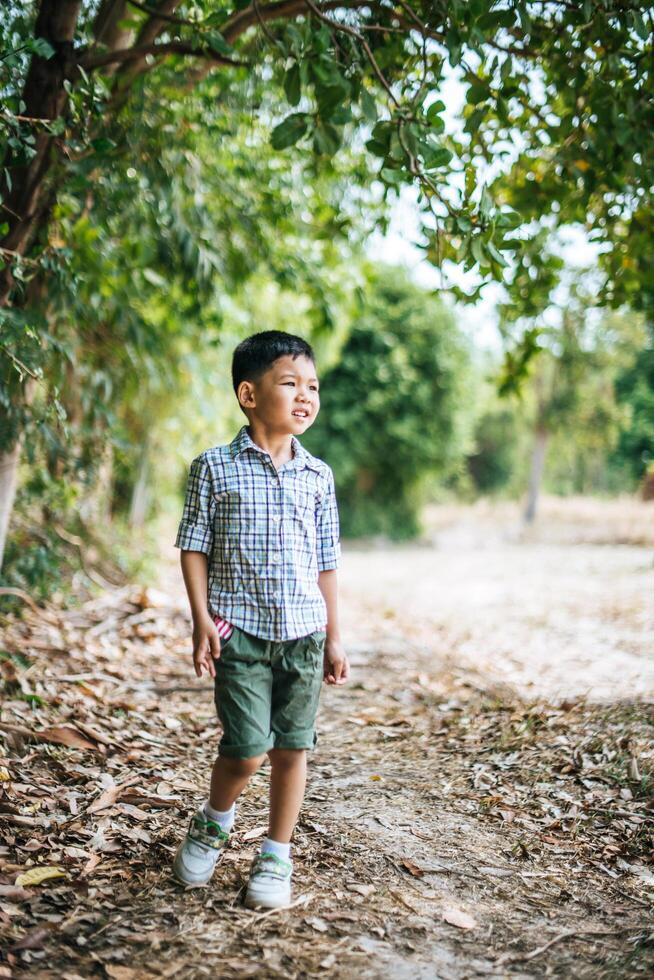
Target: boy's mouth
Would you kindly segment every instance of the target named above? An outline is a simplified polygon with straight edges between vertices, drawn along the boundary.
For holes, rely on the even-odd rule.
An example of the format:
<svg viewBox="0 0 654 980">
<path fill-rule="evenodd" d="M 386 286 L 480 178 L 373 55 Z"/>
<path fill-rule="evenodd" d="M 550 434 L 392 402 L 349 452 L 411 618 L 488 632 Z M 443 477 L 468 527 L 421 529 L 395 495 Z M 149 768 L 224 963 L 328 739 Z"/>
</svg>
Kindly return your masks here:
<svg viewBox="0 0 654 980">
<path fill-rule="evenodd" d="M 303 419 L 308 418 L 309 414 L 308 411 L 304 410 L 296 410 L 292 412 L 292 415 L 297 418 Z"/>
</svg>

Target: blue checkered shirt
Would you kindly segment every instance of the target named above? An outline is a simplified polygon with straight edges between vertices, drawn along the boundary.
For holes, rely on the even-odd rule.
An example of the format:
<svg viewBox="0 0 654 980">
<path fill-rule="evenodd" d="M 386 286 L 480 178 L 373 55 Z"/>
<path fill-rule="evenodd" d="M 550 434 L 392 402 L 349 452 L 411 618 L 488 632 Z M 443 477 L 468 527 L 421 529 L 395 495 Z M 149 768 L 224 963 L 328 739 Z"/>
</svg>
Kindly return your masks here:
<svg viewBox="0 0 654 980">
<path fill-rule="evenodd" d="M 208 608 L 211 616 L 219 616 L 257 637 L 278 641 L 293 639 L 326 628 L 327 614 L 325 600 L 318 586 L 318 571 L 337 568 L 340 556 L 339 521 L 332 469 L 328 464 L 309 453 L 293 435 L 291 439 L 293 458 L 276 470 L 269 453 L 255 445 L 245 424 L 230 444 L 210 448 L 191 461 L 182 517 L 174 546 L 184 549 L 208 555 Z"/>
</svg>

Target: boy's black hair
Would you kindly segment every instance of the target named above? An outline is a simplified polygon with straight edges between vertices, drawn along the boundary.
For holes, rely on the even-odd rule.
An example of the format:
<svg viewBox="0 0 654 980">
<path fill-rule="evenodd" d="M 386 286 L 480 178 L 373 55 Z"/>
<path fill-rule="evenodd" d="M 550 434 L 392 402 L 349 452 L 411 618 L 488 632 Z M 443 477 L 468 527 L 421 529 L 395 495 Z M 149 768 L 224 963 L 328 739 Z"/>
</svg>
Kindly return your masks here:
<svg viewBox="0 0 654 980">
<path fill-rule="evenodd" d="M 232 362 L 232 381 L 235 394 L 242 380 L 257 382 L 279 357 L 290 355 L 294 358 L 301 355 L 305 356 L 315 363 L 315 357 L 311 345 L 301 337 L 280 330 L 267 330 L 249 336 L 238 344 L 233 353 Z"/>
</svg>

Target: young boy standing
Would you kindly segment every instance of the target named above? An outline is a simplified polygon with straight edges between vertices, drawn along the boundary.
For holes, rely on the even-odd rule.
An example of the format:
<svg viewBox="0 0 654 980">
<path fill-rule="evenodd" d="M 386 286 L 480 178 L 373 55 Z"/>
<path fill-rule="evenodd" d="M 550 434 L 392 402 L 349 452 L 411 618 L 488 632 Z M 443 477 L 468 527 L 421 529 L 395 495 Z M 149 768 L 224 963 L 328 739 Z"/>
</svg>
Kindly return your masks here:
<svg viewBox="0 0 654 980">
<path fill-rule="evenodd" d="M 322 681 L 341 685 L 349 678 L 349 664 L 339 636 L 336 571 L 340 555 L 339 524 L 332 468 L 303 448 L 296 435 L 309 429 L 319 412 L 319 388 L 312 348 L 302 338 L 273 329 L 248 337 L 234 349 L 231 380 L 240 406 L 248 421 L 229 444 L 208 449 L 192 460 L 183 512 L 175 545 L 181 549 L 181 565 L 193 617 L 193 659 L 197 677 L 205 670 L 214 678 L 216 707 L 223 731 L 212 773 L 209 799 L 195 814 L 174 859 L 174 876 L 184 884 L 205 884 L 211 877 L 234 822 L 236 799 L 268 755 L 271 765 L 269 830 L 251 867 L 245 902 L 250 907 L 278 908 L 291 901 L 290 842 L 304 796 L 307 752 L 316 745 L 315 721 Z"/>
</svg>

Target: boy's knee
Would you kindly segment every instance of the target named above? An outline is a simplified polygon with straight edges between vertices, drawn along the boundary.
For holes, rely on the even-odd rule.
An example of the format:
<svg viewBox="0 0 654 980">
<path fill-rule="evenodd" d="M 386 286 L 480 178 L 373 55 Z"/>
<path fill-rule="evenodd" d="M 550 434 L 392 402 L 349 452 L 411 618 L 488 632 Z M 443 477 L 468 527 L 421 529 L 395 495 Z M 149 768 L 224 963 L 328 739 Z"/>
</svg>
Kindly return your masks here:
<svg viewBox="0 0 654 980">
<path fill-rule="evenodd" d="M 242 776 L 251 775 L 258 771 L 266 757 L 264 752 L 259 755 L 247 758 L 227 757 L 223 756 L 225 766 L 230 769 L 233 774 Z"/>
<path fill-rule="evenodd" d="M 306 749 L 288 749 L 276 748 L 269 750 L 268 754 L 272 767 L 283 768 L 292 768 L 301 764 L 306 756 Z"/>
</svg>

